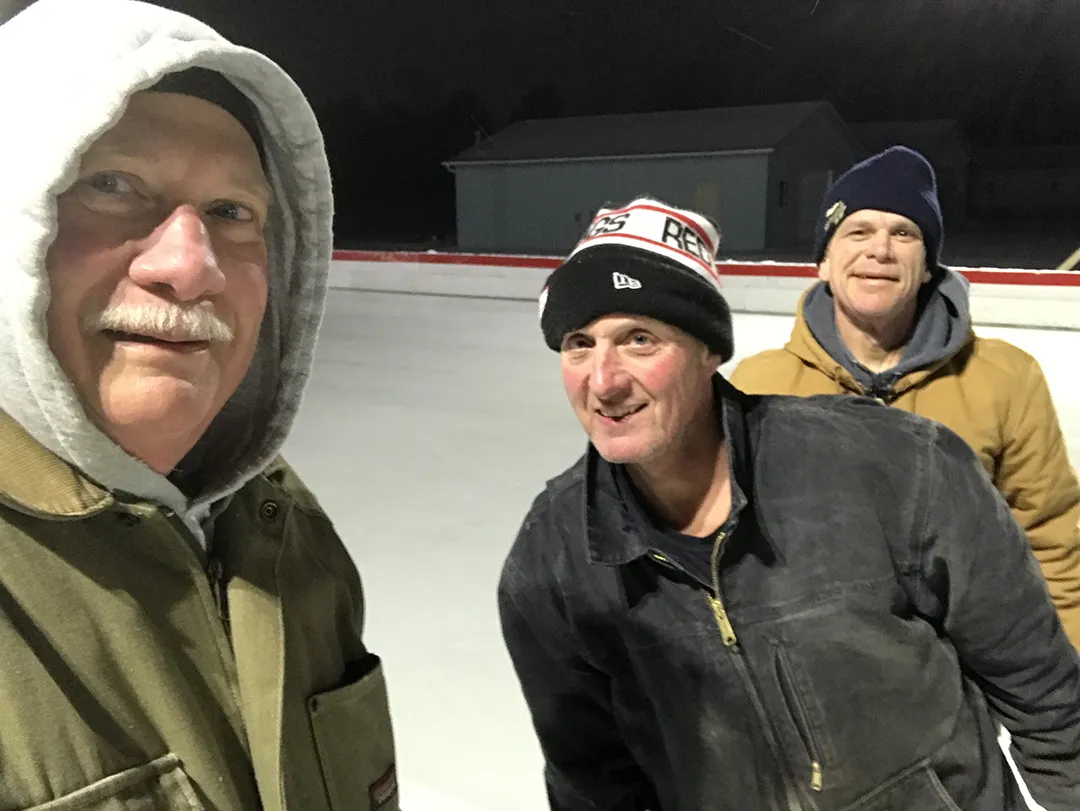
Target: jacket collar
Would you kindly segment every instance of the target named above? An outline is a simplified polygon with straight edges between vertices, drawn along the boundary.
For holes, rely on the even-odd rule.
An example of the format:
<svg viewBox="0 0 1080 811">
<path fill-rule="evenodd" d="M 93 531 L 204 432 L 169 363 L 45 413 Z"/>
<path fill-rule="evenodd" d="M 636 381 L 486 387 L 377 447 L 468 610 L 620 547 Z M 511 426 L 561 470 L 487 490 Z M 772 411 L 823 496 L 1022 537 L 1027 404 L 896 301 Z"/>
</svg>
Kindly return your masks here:
<svg viewBox="0 0 1080 811">
<path fill-rule="evenodd" d="M 806 319 L 804 305 L 807 297 L 814 285 L 802 294 L 797 305 L 794 325 L 788 342 L 784 348 L 803 362 L 834 380 L 844 389 L 857 394 L 865 394 L 863 387 L 856 381 L 852 374 L 823 347 L 815 338 Z M 907 390 L 919 385 L 951 361 L 953 357 L 962 352 L 974 342 L 976 336 L 973 329 L 969 326 L 963 343 L 955 354 L 923 368 L 909 372 L 893 385 L 893 395 L 897 396 Z"/>
<path fill-rule="evenodd" d="M 797 305 L 795 320 L 789 340 L 785 348 L 799 359 L 834 379 L 843 387 L 855 392 L 861 393 L 862 389 L 849 372 L 820 345 L 813 335 L 805 316 L 804 307 L 807 297 L 815 285 L 802 294 Z"/>
<path fill-rule="evenodd" d="M 0 411 L 0 501 L 17 510 L 40 517 L 60 519 L 81 518 L 104 511 L 115 502 L 112 494 L 92 482 L 75 469 L 49 451 L 32 437 L 7 413 Z"/>
<path fill-rule="evenodd" d="M 614 466 L 602 458 L 590 443 L 585 459 L 585 483 L 582 507 L 587 538 L 587 554 L 590 562 L 614 566 L 628 563 L 648 553 L 648 544 L 631 520 L 629 511 L 622 501 L 614 479 Z M 747 398 L 718 373 L 713 378 L 714 402 L 718 418 L 722 423 L 725 441 L 729 443 L 729 462 L 731 473 L 732 516 L 738 515 L 752 500 L 752 464 L 746 417 Z"/>
</svg>

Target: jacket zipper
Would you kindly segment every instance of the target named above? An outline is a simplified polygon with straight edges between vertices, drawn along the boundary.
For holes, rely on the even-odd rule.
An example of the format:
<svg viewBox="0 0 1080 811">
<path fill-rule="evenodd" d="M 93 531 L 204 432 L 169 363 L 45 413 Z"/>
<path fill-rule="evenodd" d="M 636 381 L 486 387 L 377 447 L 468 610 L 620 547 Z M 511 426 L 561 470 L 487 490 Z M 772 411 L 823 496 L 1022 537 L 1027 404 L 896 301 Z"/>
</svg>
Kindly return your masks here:
<svg viewBox="0 0 1080 811">
<path fill-rule="evenodd" d="M 231 644 L 232 638 L 227 589 L 228 585 L 228 575 L 223 558 L 217 554 L 211 554 L 208 561 L 206 572 L 225 633 Z"/>
<path fill-rule="evenodd" d="M 778 679 L 783 697 L 796 728 L 811 761 L 811 769 L 810 786 L 813 791 L 820 792 L 823 788 L 823 770 L 818 748 L 812 734 L 803 703 L 798 694 L 786 659 L 781 650 L 777 649 L 775 655 Z"/>
<path fill-rule="evenodd" d="M 740 652 L 736 635 L 725 608 L 719 586 L 719 581 L 717 565 L 721 545 L 726 536 L 725 532 L 718 532 L 711 555 L 712 593 L 706 595 L 721 633 L 725 646 L 732 649 L 736 653 Z M 655 560 L 685 573 L 683 569 L 663 555 L 655 551 L 650 554 Z"/>
<path fill-rule="evenodd" d="M 227 588 L 229 577 L 224 556 L 218 547 L 208 550 L 204 570 L 212 597 L 218 610 L 219 619 L 225 632 L 228 644 L 232 646 L 231 626 L 227 594 Z M 189 546 L 194 543 L 194 539 L 189 539 L 190 532 L 172 509 L 166 507 L 161 509 L 161 513 L 176 532 L 188 542 Z"/>
<path fill-rule="evenodd" d="M 718 531 L 711 555 L 712 593 L 707 596 L 725 645 L 734 653 L 741 653 L 737 637 L 723 602 L 722 594 L 720 590 L 718 564 L 723 541 L 726 539 L 726 533 Z M 822 769 L 815 755 L 812 766 L 811 787 L 816 791 L 820 791 L 823 783 Z M 685 573 L 683 568 L 658 552 L 650 551 L 651 557 L 656 561 Z M 750 693 L 753 702 L 762 719 L 766 719 L 766 713 L 755 691 L 751 688 Z M 776 748 L 776 742 L 772 740 L 772 745 Z M 735 665 L 739 669 L 739 661 Z"/>
<path fill-rule="evenodd" d="M 725 646 L 739 652 L 738 639 L 724 605 L 719 580 L 718 562 L 722 544 L 726 537 L 726 532 L 717 532 L 713 547 L 710 564 L 712 580 L 712 593 L 708 597 Z"/>
</svg>

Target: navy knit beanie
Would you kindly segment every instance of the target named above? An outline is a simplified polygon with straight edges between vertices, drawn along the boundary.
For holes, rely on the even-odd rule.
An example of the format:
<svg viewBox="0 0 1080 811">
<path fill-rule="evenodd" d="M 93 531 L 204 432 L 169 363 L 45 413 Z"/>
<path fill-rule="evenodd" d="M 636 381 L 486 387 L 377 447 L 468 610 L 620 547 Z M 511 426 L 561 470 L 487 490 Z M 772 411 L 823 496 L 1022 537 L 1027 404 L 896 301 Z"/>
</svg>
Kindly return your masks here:
<svg viewBox="0 0 1080 811">
<path fill-rule="evenodd" d="M 892 212 L 911 219 L 921 230 L 926 250 L 927 267 L 933 273 L 937 272 L 944 235 L 942 215 L 937 193 L 936 177 L 932 165 L 919 153 L 904 146 L 894 146 L 857 164 L 841 175 L 825 194 L 818 214 L 814 260 L 817 265 L 822 261 L 829 241 L 841 222 L 856 211 L 868 209 Z"/>
<path fill-rule="evenodd" d="M 726 363 L 733 355 L 732 319 L 728 305 L 721 292 L 715 260 L 720 238 L 718 229 L 710 219 L 691 211 L 678 209 L 652 198 L 639 198 L 622 207 L 611 206 L 600 209 L 583 237 L 566 260 L 548 278 L 541 293 L 539 303 L 541 327 L 547 347 L 558 352 L 565 336 L 608 314 L 622 313 L 650 317 L 679 328 L 703 342 Z"/>
</svg>

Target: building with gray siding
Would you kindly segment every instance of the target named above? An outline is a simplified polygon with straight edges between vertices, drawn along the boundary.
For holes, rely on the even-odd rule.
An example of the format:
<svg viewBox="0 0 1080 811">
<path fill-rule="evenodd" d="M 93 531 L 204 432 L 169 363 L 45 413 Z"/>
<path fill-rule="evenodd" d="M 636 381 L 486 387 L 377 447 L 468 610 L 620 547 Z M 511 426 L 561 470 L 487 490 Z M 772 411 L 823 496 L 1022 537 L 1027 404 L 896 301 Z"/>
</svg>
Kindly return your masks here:
<svg viewBox="0 0 1080 811">
<path fill-rule="evenodd" d="M 725 255 L 811 245 L 818 205 L 828 183 L 862 156 L 862 147 L 833 107 L 825 101 L 701 110 L 521 121 L 511 125 L 443 164 L 455 175 L 458 247 L 474 251 L 565 253 L 576 243 L 596 210 L 608 202 L 621 203 L 645 194 L 710 215 L 721 226 Z"/>
</svg>

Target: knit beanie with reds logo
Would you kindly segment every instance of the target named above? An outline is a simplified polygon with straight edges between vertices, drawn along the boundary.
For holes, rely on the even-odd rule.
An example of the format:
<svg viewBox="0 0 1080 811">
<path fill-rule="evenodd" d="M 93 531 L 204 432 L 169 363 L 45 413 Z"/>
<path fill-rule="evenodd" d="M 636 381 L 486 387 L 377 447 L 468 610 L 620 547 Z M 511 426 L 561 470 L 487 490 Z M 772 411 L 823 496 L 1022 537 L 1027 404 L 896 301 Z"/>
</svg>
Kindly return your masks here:
<svg viewBox="0 0 1080 811">
<path fill-rule="evenodd" d="M 640 198 L 620 208 L 601 208 L 583 237 L 564 262 L 548 278 L 540 296 L 540 322 L 546 345 L 559 352 L 565 336 L 608 314 L 620 314 L 646 316 L 670 324 L 701 340 L 726 363 L 733 355 L 732 322 L 729 307 L 721 293 L 715 261 L 720 239 L 718 229 L 710 220 L 695 212 L 678 209 L 651 198 Z"/>
</svg>

